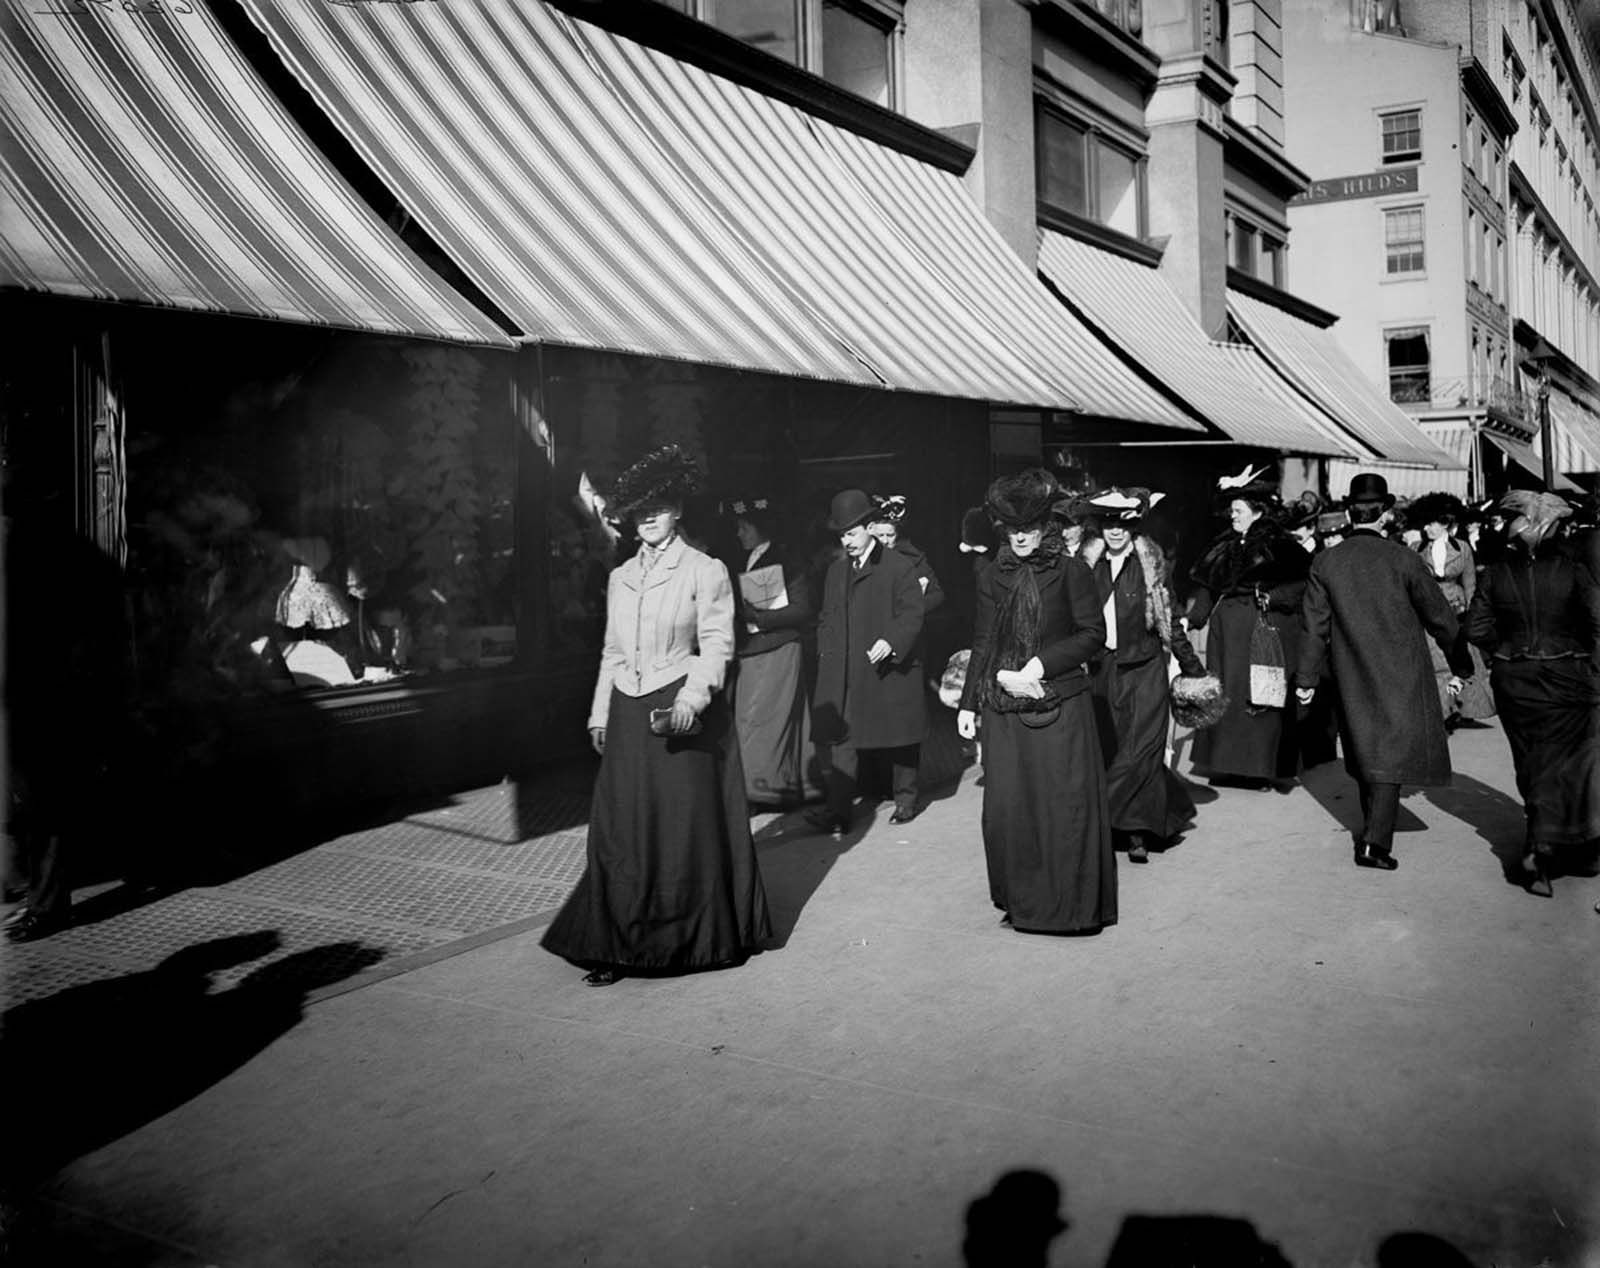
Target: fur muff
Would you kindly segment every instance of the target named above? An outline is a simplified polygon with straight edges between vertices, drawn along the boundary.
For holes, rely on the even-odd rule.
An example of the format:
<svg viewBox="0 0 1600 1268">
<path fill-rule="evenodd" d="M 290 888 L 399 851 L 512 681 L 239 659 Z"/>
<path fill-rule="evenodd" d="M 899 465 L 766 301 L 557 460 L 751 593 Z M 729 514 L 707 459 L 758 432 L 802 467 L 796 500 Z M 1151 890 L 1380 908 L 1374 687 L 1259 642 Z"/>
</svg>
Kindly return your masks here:
<svg viewBox="0 0 1600 1268">
<path fill-rule="evenodd" d="M 615 481 L 606 510 L 607 517 L 623 522 L 639 512 L 665 505 L 678 505 L 698 492 L 701 486 L 701 474 L 696 463 L 676 445 L 669 444 L 653 450 L 626 469 Z"/>
<path fill-rule="evenodd" d="M 1220 679 L 1213 674 L 1196 677 L 1179 676 L 1172 681 L 1170 687 L 1170 705 L 1173 716 L 1179 725 L 1198 730 L 1209 727 L 1220 721 L 1227 711 L 1229 701 Z"/>
<path fill-rule="evenodd" d="M 950 658 L 944 670 L 939 684 L 938 693 L 941 703 L 950 708 L 959 708 L 965 687 L 971 654 L 970 649 L 963 649 L 954 653 Z"/>
</svg>

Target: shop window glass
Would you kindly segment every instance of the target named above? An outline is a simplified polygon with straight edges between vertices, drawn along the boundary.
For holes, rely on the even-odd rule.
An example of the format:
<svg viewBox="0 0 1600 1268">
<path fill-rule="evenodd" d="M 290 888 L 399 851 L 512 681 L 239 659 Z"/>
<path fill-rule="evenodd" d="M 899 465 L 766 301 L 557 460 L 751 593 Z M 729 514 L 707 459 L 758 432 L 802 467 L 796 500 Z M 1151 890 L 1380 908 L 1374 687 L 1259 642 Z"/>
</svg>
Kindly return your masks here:
<svg viewBox="0 0 1600 1268">
<path fill-rule="evenodd" d="M 1424 243 L 1423 210 L 1419 207 L 1388 209 L 1384 212 L 1385 226 L 1386 273 L 1390 275 L 1417 273 L 1424 271 Z"/>
<path fill-rule="evenodd" d="M 1419 110 L 1405 110 L 1381 116 L 1382 163 L 1387 164 L 1415 163 L 1421 160 L 1422 150 Z"/>
<path fill-rule="evenodd" d="M 1111 146 L 1101 143 L 1096 146 L 1098 208 L 1096 218 L 1108 226 L 1130 236 L 1137 237 L 1140 233 L 1139 204 L 1139 179 L 1138 162 L 1135 157 Z"/>
<path fill-rule="evenodd" d="M 891 32 L 880 22 L 875 22 L 863 13 L 835 0 L 824 0 L 822 7 L 822 63 L 819 73 L 830 82 L 880 105 L 891 106 Z"/>
<path fill-rule="evenodd" d="M 1088 203 L 1088 132 L 1052 111 L 1044 110 L 1038 115 L 1039 173 L 1039 200 L 1059 209 L 1083 216 L 1091 214 Z"/>
<path fill-rule="evenodd" d="M 800 64 L 799 19 L 796 0 L 705 0 L 704 19 L 720 29 L 791 64 Z"/>
<path fill-rule="evenodd" d="M 508 663 L 516 655 L 517 615 L 513 546 L 514 442 L 509 410 L 509 357 L 469 350 L 340 335 L 275 332 L 215 347 L 213 361 L 186 374 L 182 387 L 154 378 L 139 384 L 142 420 L 129 460 L 129 565 L 143 675 L 234 692 L 343 687 Z"/>
<path fill-rule="evenodd" d="M 1390 398 L 1397 403 L 1427 402 L 1431 397 L 1431 360 L 1427 328 L 1408 328 L 1385 332 Z"/>
</svg>

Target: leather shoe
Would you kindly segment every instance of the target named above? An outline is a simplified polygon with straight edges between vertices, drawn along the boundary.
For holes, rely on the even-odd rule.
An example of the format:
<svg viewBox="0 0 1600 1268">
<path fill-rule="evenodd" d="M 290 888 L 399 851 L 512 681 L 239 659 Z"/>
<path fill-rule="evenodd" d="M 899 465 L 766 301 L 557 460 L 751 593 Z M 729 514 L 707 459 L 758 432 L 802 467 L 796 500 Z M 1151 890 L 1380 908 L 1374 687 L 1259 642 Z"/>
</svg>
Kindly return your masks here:
<svg viewBox="0 0 1600 1268">
<path fill-rule="evenodd" d="M 897 807 L 889 819 L 889 824 L 900 825 L 913 821 L 920 813 L 920 809 L 913 807 Z"/>
<path fill-rule="evenodd" d="M 1398 861 L 1393 857 L 1392 852 L 1369 843 L 1364 843 L 1355 850 L 1354 860 L 1357 866 L 1387 871 L 1392 871 L 1398 869 Z"/>
<path fill-rule="evenodd" d="M 584 985 L 592 987 L 602 987 L 612 985 L 622 976 L 616 969 L 609 967 L 602 967 L 593 970 L 586 974 L 582 980 Z"/>
<path fill-rule="evenodd" d="M 25 911 L 19 918 L 7 922 L 5 937 L 14 942 L 26 942 L 39 940 L 65 929 L 70 923 L 70 918 L 65 916 L 53 916 L 34 911 Z"/>
</svg>

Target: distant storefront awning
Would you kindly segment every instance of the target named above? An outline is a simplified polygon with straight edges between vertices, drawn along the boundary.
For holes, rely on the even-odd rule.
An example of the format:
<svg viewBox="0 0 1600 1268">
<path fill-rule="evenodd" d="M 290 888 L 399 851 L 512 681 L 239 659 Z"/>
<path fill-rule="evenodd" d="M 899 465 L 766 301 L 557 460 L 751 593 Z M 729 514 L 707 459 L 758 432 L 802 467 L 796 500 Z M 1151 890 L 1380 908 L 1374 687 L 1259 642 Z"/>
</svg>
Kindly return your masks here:
<svg viewBox="0 0 1600 1268">
<path fill-rule="evenodd" d="M 1550 390 L 1549 399 L 1555 465 L 1557 470 L 1569 474 L 1592 474 L 1600 472 L 1600 418 L 1580 403 L 1555 390 Z M 1536 454 L 1540 454 L 1540 441 L 1536 432 L 1533 449 Z"/>
<path fill-rule="evenodd" d="M 12 4 L 0 29 L 0 283 L 10 289 L 100 300 L 114 300 L 508 347 L 510 339 L 411 253 L 320 154 L 242 58 L 201 3 L 181 13 L 122 12 L 90 6 Z"/>
<path fill-rule="evenodd" d="M 529 0 L 477 0 L 470 4 L 292 4 L 244 0 L 286 63 L 445 251 L 532 340 L 1179 425 L 1180 411 L 1068 317 L 1000 242 L 955 178 L 860 141 L 796 109 Z"/>
<path fill-rule="evenodd" d="M 1309 455 L 1348 457 L 1371 456 L 1299 394 L 1251 347 L 1212 341 L 1158 270 L 1051 230 L 1040 231 L 1038 269 L 1075 310 L 1225 436 L 1241 444 Z"/>
<path fill-rule="evenodd" d="M 1542 479 L 1543 467 L 1542 457 L 1531 445 L 1497 432 L 1485 430 L 1481 434 L 1506 456 L 1530 474 Z M 1582 491 L 1578 485 L 1560 472 L 1559 468 L 1554 472 L 1554 491 Z"/>
<path fill-rule="evenodd" d="M 1340 347 L 1332 333 L 1231 287 L 1228 293 L 1228 309 L 1248 337 L 1275 368 L 1316 403 L 1359 442 L 1390 463 L 1445 468 L 1455 465 L 1449 456 L 1428 438 L 1413 419 L 1387 399 Z"/>
<path fill-rule="evenodd" d="M 1451 458 L 1450 466 L 1437 469 L 1408 465 L 1372 462 L 1331 461 L 1328 466 L 1328 488 L 1331 498 L 1343 498 L 1347 493 L 1351 482 L 1358 473 L 1371 472 L 1384 476 L 1390 490 L 1397 498 L 1412 499 L 1430 492 L 1450 493 L 1465 499 L 1469 494 L 1469 469 L 1472 463 L 1474 426 L 1466 419 L 1454 419 L 1441 422 L 1426 421 L 1419 424 L 1424 434 Z"/>
</svg>

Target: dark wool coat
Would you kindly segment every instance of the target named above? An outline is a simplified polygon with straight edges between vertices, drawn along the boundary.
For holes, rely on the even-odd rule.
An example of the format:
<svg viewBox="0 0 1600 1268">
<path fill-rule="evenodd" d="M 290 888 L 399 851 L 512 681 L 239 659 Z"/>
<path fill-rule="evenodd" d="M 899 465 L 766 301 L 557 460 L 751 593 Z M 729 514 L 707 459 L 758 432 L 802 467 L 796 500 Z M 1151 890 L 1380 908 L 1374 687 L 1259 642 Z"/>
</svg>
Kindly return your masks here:
<svg viewBox="0 0 1600 1268">
<path fill-rule="evenodd" d="M 1042 559 L 1033 571 L 1040 598 L 1040 639 L 1037 654 L 1044 669 L 1044 681 L 1059 699 L 1066 700 L 1089 689 L 1090 681 L 1084 667 L 1098 659 L 1104 649 L 1105 629 L 1102 607 L 1090 569 L 1081 561 L 1061 553 L 1046 563 Z M 1030 565 L 1016 559 L 1008 547 L 1003 547 L 999 557 L 979 578 L 971 666 L 975 668 L 986 661 L 998 610 L 1017 583 L 1022 568 Z M 984 708 L 986 684 L 969 672 L 960 707 L 976 712 Z M 995 649 L 1000 653 L 994 662 L 998 668 L 1021 668 L 1015 649 Z"/>
<path fill-rule="evenodd" d="M 1420 557 L 1412 549 L 1372 531 L 1357 530 L 1345 541 L 1321 553 L 1313 561 L 1304 599 L 1305 633 L 1296 675 L 1297 686 L 1314 688 L 1330 656 L 1347 771 L 1368 783 L 1448 784 L 1451 772 L 1446 733 L 1438 704 L 1432 663 L 1424 632 L 1438 642 L 1455 674 L 1471 676 L 1473 665 L 1458 637 L 1458 624 L 1446 598 Z"/>
<path fill-rule="evenodd" d="M 848 556 L 833 562 L 826 573 L 817 632 L 818 662 L 813 714 L 814 738 L 826 743 L 848 742 L 858 748 L 893 748 L 922 742 L 926 719 L 920 643 L 925 611 L 923 593 L 911 560 L 877 544 L 859 571 Z M 893 653 L 875 666 L 867 662 L 867 652 L 880 637 L 888 642 Z"/>
<path fill-rule="evenodd" d="M 926 553 L 907 539 L 903 537 L 897 540 L 894 550 L 910 560 L 923 590 L 926 615 L 931 615 L 944 604 L 945 594 L 936 575 L 927 560 Z"/>
</svg>

